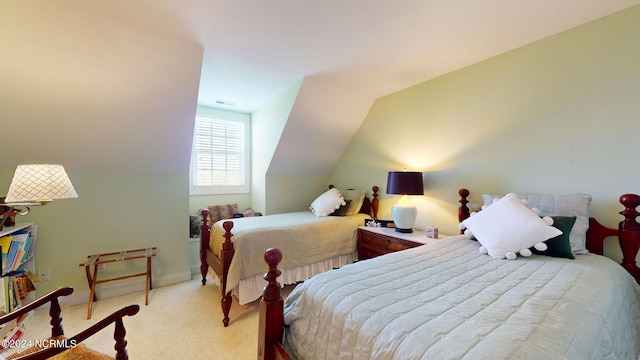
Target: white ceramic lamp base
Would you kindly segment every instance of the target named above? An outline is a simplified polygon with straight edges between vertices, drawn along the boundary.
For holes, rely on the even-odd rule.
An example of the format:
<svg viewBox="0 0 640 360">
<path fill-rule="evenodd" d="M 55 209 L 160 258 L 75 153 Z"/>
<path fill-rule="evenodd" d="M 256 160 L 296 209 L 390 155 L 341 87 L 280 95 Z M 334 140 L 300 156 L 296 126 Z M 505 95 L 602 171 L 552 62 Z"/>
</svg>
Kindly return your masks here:
<svg viewBox="0 0 640 360">
<path fill-rule="evenodd" d="M 410 201 L 407 196 L 403 196 L 392 208 L 391 211 L 394 223 L 396 227 L 396 231 L 404 233 L 409 233 L 413 232 L 413 226 L 415 222 L 417 215 L 417 209 Z"/>
</svg>

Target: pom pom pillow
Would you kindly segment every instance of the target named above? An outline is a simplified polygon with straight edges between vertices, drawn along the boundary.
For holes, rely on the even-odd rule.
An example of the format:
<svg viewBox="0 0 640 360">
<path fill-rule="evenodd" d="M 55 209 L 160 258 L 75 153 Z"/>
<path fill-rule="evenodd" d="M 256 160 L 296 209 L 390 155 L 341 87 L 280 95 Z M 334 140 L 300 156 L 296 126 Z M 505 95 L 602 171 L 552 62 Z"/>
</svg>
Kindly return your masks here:
<svg viewBox="0 0 640 360">
<path fill-rule="evenodd" d="M 546 250 L 546 245 L 542 242 L 562 234 L 562 232 L 541 219 L 537 214 L 522 203 L 516 194 L 509 193 L 481 211 L 464 220 L 461 225 L 469 230 L 482 246 L 481 250 L 496 259 L 515 259 L 517 252 L 526 257 L 531 255 L 529 248 L 534 247 L 539 250 Z"/>
<path fill-rule="evenodd" d="M 347 205 L 343 197 L 340 192 L 336 188 L 332 188 L 327 191 L 316 198 L 311 204 L 310 209 L 317 217 L 325 217 L 341 207 L 343 205 Z"/>
<path fill-rule="evenodd" d="M 583 254 L 587 254 L 586 243 L 586 234 L 589 224 L 589 209 L 592 198 L 589 194 L 575 194 L 553 195 L 529 194 L 518 194 L 518 197 L 527 201 L 528 206 L 538 208 L 540 216 L 561 216 L 576 217 L 575 223 L 571 229 L 569 236 L 572 251 L 574 255 Z M 484 194 L 482 196 L 485 205 L 490 205 L 498 198 L 502 197 L 502 195 Z"/>
</svg>

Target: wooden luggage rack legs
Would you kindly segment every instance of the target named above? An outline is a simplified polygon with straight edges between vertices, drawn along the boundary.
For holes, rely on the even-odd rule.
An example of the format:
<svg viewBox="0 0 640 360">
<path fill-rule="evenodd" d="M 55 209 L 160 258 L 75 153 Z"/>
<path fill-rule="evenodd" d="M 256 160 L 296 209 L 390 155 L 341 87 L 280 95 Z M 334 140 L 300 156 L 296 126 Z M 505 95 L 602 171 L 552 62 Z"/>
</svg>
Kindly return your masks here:
<svg viewBox="0 0 640 360">
<path fill-rule="evenodd" d="M 105 282 L 141 276 L 146 276 L 145 299 L 145 305 L 148 305 L 148 291 L 152 289 L 151 274 L 151 257 L 156 256 L 157 251 L 156 247 L 145 248 L 115 252 L 97 254 L 87 256 L 87 261 L 78 265 L 81 267 L 84 266 L 90 290 L 88 305 L 87 319 L 91 319 L 92 307 L 92 302 L 97 301 L 96 294 L 96 285 Z M 139 273 L 98 280 L 97 277 L 99 265 L 108 263 L 138 259 L 146 258 L 146 272 Z M 93 274 L 90 272 L 93 265 Z"/>
</svg>

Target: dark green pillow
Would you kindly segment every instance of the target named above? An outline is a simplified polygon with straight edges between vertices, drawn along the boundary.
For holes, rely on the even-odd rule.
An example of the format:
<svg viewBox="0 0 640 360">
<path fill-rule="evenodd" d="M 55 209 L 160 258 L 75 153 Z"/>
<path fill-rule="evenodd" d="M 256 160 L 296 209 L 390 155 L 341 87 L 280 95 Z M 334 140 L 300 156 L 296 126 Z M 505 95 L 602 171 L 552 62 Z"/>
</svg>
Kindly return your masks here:
<svg viewBox="0 0 640 360">
<path fill-rule="evenodd" d="M 332 216 L 345 216 L 346 213 L 349 208 L 349 206 L 352 201 L 353 200 L 345 200 L 346 205 L 343 205 L 330 214 Z"/>
<path fill-rule="evenodd" d="M 562 234 L 550 239 L 544 242 L 547 246 L 547 250 L 543 251 L 539 251 L 532 247 L 532 252 L 543 255 L 562 258 L 575 259 L 571 249 L 569 238 L 570 233 L 576 220 L 576 217 L 560 216 L 552 216 L 553 222 L 554 220 L 553 226 L 562 231 Z"/>
</svg>

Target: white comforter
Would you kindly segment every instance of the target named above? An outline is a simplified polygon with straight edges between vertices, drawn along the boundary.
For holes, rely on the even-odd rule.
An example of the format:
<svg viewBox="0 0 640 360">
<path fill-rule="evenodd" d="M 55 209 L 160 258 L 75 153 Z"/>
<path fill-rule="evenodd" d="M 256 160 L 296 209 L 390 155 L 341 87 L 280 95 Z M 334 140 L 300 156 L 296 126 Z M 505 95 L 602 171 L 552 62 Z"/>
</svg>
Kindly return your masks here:
<svg viewBox="0 0 640 360">
<path fill-rule="evenodd" d="M 232 229 L 235 252 L 231 263 L 227 280 L 227 289 L 234 289 L 242 280 L 265 272 L 264 253 L 269 247 L 278 247 L 283 253 L 283 260 L 279 267 L 283 269 L 293 268 L 314 263 L 341 255 L 356 252 L 357 230 L 358 226 L 363 224 L 368 215 L 362 214 L 340 217 L 335 216 L 317 217 L 309 211 L 305 211 L 244 218 L 233 219 L 234 225 Z M 215 253 L 219 255 L 224 232 L 222 228 L 222 223 L 228 220 L 220 220 L 212 228 L 210 246 Z"/>
<path fill-rule="evenodd" d="M 603 359 L 636 359 L 640 350 L 640 288 L 629 274 L 619 265 L 604 257 L 596 255 L 578 255 L 576 260 L 561 259 L 538 255 L 514 260 L 495 260 L 478 252 L 478 243 L 461 236 L 437 241 L 423 246 L 348 265 L 316 276 L 300 285 L 285 300 L 285 324 L 289 325 L 285 342 L 289 352 L 297 359 Z"/>
</svg>

